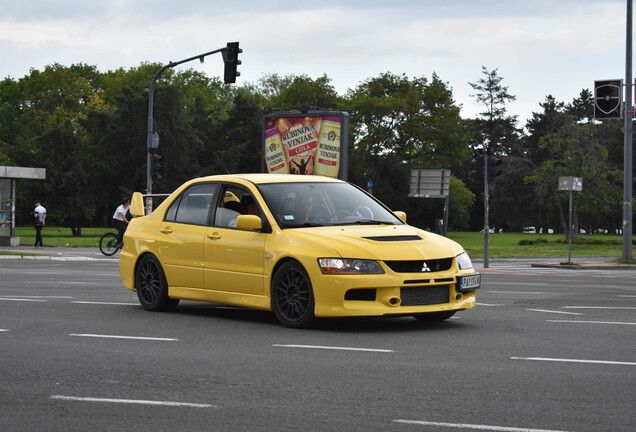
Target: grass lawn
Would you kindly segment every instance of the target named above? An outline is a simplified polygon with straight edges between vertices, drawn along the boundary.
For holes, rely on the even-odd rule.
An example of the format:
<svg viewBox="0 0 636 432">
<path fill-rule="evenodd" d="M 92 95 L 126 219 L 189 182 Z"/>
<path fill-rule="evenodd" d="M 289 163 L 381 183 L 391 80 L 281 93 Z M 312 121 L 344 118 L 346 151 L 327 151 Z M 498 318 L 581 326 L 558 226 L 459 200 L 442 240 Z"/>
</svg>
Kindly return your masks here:
<svg viewBox="0 0 636 432">
<path fill-rule="evenodd" d="M 44 226 L 42 232 L 43 241 L 44 245 L 75 247 L 99 247 L 99 241 L 102 235 L 107 232 L 116 232 L 115 228 L 82 228 L 82 237 L 76 237 L 73 236 L 70 228 L 48 226 Z M 20 245 L 31 246 L 35 244 L 35 229 L 31 226 L 25 227 L 16 227 L 15 232 L 15 236 L 20 238 Z"/>
<path fill-rule="evenodd" d="M 568 245 L 567 238 L 562 234 L 494 233 L 490 234 L 489 251 L 489 258 L 553 256 L 568 258 Z M 98 247 L 101 236 L 107 232 L 115 232 L 113 228 L 82 228 L 82 237 L 73 237 L 70 228 L 44 226 L 42 234 L 45 245 L 76 247 Z M 572 241 L 572 256 L 612 256 L 621 257 L 623 253 L 622 246 L 622 236 L 610 235 L 581 235 Z M 476 232 L 449 232 L 448 237 L 462 245 L 472 258 L 483 258 L 484 244 L 483 234 Z M 21 245 L 33 245 L 35 241 L 35 230 L 32 226 L 16 228 L 16 236 L 20 238 Z"/>
<path fill-rule="evenodd" d="M 568 240 L 564 234 L 539 234 L 517 233 L 492 233 L 489 237 L 489 258 L 517 257 L 560 256 L 568 258 Z M 616 256 L 621 257 L 623 253 L 622 236 L 612 235 L 582 235 L 572 240 L 572 256 Z M 468 232 L 449 232 L 448 237 L 456 241 L 462 245 L 472 258 L 483 258 L 484 246 L 484 237 L 482 233 Z"/>
</svg>

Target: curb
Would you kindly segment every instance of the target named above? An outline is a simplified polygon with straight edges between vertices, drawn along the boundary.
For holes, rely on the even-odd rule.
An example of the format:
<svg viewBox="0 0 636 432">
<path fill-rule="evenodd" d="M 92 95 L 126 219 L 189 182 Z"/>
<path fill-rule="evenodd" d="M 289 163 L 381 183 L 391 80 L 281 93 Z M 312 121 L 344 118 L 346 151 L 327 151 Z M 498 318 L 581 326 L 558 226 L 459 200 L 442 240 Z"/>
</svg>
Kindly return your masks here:
<svg viewBox="0 0 636 432">
<path fill-rule="evenodd" d="M 579 265 L 565 264 L 531 264 L 531 267 L 538 268 L 557 268 L 562 269 L 585 270 L 636 270 L 636 265 L 634 264 L 601 263 L 584 263 Z"/>
</svg>

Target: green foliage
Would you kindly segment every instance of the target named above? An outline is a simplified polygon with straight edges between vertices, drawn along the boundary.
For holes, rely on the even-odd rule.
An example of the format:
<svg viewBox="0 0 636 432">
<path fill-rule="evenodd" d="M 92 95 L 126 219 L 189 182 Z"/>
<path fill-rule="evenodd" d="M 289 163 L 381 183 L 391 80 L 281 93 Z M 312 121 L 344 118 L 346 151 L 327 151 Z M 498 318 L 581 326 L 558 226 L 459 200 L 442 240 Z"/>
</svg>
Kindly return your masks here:
<svg viewBox="0 0 636 432">
<path fill-rule="evenodd" d="M 449 229 L 476 231 L 483 228 L 484 186 L 470 164 L 488 148 L 493 156 L 503 159 L 502 174 L 489 188 L 491 225 L 508 231 L 533 226 L 565 231 L 568 194 L 556 190 L 558 176 L 583 176 L 585 191 L 574 195 L 575 224 L 590 232 L 601 227 L 612 232 L 622 224 L 622 190 L 623 138 L 620 121 L 592 122 L 593 95 L 585 90 L 568 105 L 549 96 L 521 131 L 515 117 L 508 116 L 506 104 L 514 100 L 496 70 L 482 69 L 483 77 L 471 85 L 485 110 L 475 119 L 462 119 L 450 86 L 434 73 L 429 77 L 409 77 L 388 72 L 367 79 L 340 96 L 326 75 L 313 79 L 305 75 L 265 75 L 255 84 L 228 86 L 197 71 L 166 69 L 155 85 L 153 127 L 161 139 L 157 154 L 163 157 L 163 177 L 152 185 L 154 193 L 169 193 L 189 178 L 222 173 L 261 171 L 262 159 L 262 116 L 264 107 L 286 110 L 343 108 L 351 114 L 349 180 L 365 189 L 369 178 L 374 182 L 373 194 L 393 209 L 407 212 L 409 223 L 424 228 L 434 228 L 435 220 L 443 217 L 443 199 L 408 199 L 410 169 L 451 169 Z M 162 65 L 147 62 L 135 68 L 100 72 L 94 66 L 53 64 L 17 80 L 9 78 L 0 81 L 0 164 L 46 168 L 47 180 L 18 180 L 16 207 L 17 224 L 28 224 L 34 198 L 43 200 L 50 223 L 68 228 L 72 236 L 86 235 L 82 228 L 109 226 L 114 209 L 123 198 L 147 188 L 148 85 Z"/>
</svg>

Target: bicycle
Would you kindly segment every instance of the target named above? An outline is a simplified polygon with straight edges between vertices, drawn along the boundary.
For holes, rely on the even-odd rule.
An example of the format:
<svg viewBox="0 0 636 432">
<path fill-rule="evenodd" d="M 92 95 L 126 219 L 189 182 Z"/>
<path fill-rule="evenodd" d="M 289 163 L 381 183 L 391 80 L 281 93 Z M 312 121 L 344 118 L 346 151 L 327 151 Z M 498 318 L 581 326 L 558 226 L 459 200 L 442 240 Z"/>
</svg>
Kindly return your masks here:
<svg viewBox="0 0 636 432">
<path fill-rule="evenodd" d="M 115 254 L 119 250 L 122 248 L 122 244 L 119 242 L 118 237 L 116 233 L 108 232 L 101 237 L 99 244 L 100 251 L 107 256 L 111 256 Z"/>
</svg>

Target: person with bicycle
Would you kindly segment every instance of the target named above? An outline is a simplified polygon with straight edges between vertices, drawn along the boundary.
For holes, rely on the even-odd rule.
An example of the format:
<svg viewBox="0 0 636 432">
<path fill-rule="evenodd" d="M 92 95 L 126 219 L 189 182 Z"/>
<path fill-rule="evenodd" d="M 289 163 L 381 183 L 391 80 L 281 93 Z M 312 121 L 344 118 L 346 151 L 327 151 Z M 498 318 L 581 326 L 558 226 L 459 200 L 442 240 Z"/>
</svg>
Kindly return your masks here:
<svg viewBox="0 0 636 432">
<path fill-rule="evenodd" d="M 121 205 L 118 206 L 113 216 L 113 224 L 118 231 L 117 237 L 120 244 L 123 242 L 123 236 L 127 228 L 128 221 L 127 216 L 128 209 L 130 205 L 130 199 L 124 199 Z"/>
</svg>

